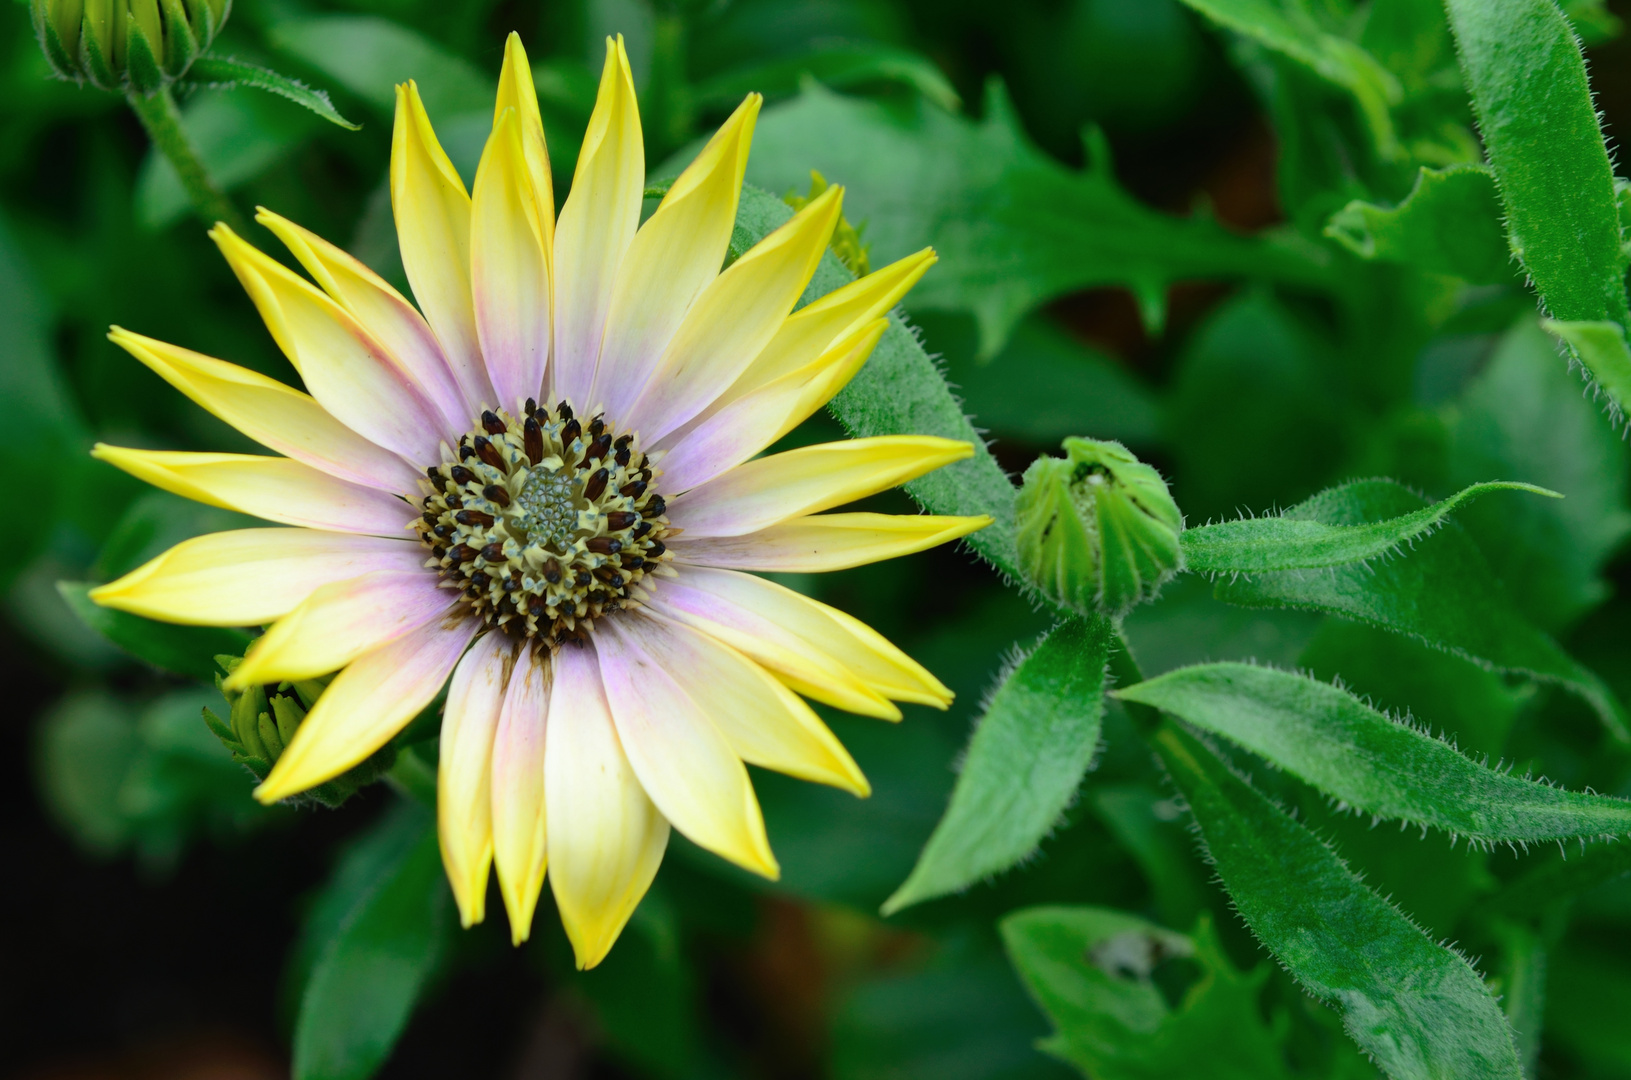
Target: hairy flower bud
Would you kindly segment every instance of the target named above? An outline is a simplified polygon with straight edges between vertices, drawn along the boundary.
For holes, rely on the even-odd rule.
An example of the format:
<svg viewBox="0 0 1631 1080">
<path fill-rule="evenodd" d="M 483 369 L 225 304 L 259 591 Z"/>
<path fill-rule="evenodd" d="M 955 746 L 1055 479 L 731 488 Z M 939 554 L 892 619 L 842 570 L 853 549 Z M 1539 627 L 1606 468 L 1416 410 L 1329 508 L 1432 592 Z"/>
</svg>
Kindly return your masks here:
<svg viewBox="0 0 1631 1080">
<path fill-rule="evenodd" d="M 258 780 L 264 780 L 333 676 L 264 686 L 255 684 L 241 691 L 225 689 L 223 676 L 217 674 L 216 683 L 229 707 L 226 721 L 207 708 L 202 711 L 206 724 L 232 754 L 233 760 L 246 767 Z M 290 801 L 310 800 L 329 807 L 337 807 L 360 788 L 381 778 L 395 762 L 396 749 L 389 743 L 371 757 L 345 773 Z M 221 655 L 214 658 L 228 676 L 244 661 L 239 656 Z"/>
<path fill-rule="evenodd" d="M 1183 528 L 1182 515 L 1158 472 L 1138 459 L 1117 442 L 1070 438 L 1064 441 L 1065 458 L 1040 457 L 1027 470 L 1015 505 L 1020 567 L 1032 585 L 1055 602 L 1074 610 L 1119 616 L 1153 596 L 1182 566 L 1179 536 Z"/>
<path fill-rule="evenodd" d="M 229 14 L 231 0 L 31 0 L 36 35 L 47 59 L 58 77 L 112 91 L 152 94 L 182 76 L 211 43 Z"/>
</svg>

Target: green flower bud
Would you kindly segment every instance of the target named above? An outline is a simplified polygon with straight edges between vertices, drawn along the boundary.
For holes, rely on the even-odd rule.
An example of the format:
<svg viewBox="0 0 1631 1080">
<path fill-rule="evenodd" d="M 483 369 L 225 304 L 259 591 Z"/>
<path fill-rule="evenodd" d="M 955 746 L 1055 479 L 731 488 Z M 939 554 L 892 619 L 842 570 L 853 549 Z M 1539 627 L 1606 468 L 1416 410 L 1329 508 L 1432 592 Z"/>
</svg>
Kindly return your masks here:
<svg viewBox="0 0 1631 1080">
<path fill-rule="evenodd" d="M 202 711 L 206 725 L 232 754 L 233 760 L 244 766 L 258 780 L 264 780 L 333 676 L 253 687 L 240 691 L 225 690 L 223 674 L 216 676 L 216 683 L 228 705 L 228 720 L 223 720 L 207 708 Z M 396 761 L 396 745 L 389 743 L 371 757 L 345 773 L 289 801 L 294 803 L 313 802 L 332 808 L 340 805 L 360 788 L 381 779 Z M 214 658 L 227 676 L 243 662 L 240 656 L 221 655 Z"/>
<path fill-rule="evenodd" d="M 1179 538 L 1184 518 L 1158 472 L 1138 459 L 1117 442 L 1070 438 L 1064 441 L 1065 458 L 1040 457 L 1027 470 L 1015 505 L 1020 567 L 1032 585 L 1057 604 L 1085 613 L 1096 612 L 1119 617 L 1153 596 L 1182 566 Z"/>
<path fill-rule="evenodd" d="M 60 78 L 93 85 L 103 90 L 151 95 L 182 76 L 194 61 L 209 47 L 230 12 L 231 0 L 31 0 L 36 35 L 49 63 Z"/>
</svg>

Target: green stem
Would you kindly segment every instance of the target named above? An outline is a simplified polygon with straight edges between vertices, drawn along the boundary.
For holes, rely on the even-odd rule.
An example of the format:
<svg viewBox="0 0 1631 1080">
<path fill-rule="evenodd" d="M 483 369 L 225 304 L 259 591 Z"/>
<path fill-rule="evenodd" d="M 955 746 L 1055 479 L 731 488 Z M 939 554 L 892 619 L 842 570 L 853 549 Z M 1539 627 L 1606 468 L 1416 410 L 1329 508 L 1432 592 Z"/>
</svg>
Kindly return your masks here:
<svg viewBox="0 0 1631 1080">
<path fill-rule="evenodd" d="M 214 183 L 181 124 L 181 118 L 169 88 L 165 87 L 149 97 L 133 91 L 126 98 L 146 130 L 153 144 L 168 160 L 177 174 L 195 210 L 206 223 L 224 222 L 236 232 L 248 233 L 248 222 L 241 213 Z"/>
</svg>

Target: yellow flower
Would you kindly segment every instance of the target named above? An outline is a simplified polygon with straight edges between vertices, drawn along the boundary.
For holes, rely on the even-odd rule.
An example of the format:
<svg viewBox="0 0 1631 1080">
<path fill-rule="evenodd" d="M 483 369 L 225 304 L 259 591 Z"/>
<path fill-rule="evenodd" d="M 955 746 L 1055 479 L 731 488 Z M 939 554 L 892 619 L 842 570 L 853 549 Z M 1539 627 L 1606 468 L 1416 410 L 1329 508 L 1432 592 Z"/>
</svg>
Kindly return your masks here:
<svg viewBox="0 0 1631 1080">
<path fill-rule="evenodd" d="M 778 873 L 744 762 L 866 795 L 867 780 L 799 694 L 855 713 L 898 720 L 897 700 L 946 707 L 952 695 L 932 675 L 858 620 L 745 571 L 824 572 L 918 551 L 979 529 L 990 519 L 821 513 L 971 455 L 970 444 L 918 435 L 860 439 L 755 456 L 834 396 L 862 364 L 886 327 L 885 315 L 935 259 L 930 250 L 905 258 L 792 313 L 839 221 L 841 190 L 831 188 L 722 272 L 760 97 L 745 100 L 640 225 L 645 170 L 639 116 L 622 40 L 611 43 L 570 194 L 556 217 L 543 131 L 525 53 L 513 34 L 507 45 L 493 127 L 470 195 L 438 144 L 413 82 L 399 88 L 390 177 L 402 257 L 419 309 L 345 252 L 264 209 L 258 216 L 316 281 L 315 286 L 219 225 L 211 233 L 310 392 L 116 327 L 110 337 L 197 403 L 281 456 L 160 452 L 98 446 L 98 456 L 166 490 L 291 526 L 220 533 L 187 541 L 92 595 L 98 603 L 158 619 L 199 625 L 273 624 L 227 681 L 229 689 L 339 671 L 255 794 L 266 803 L 308 790 L 370 757 L 449 684 L 440 744 L 438 815 L 444 863 L 466 926 L 482 920 L 489 867 L 495 868 L 516 943 L 526 939 L 546 873 L 581 968 L 601 961 L 652 881 L 673 825 L 699 845 L 769 878 Z"/>
</svg>

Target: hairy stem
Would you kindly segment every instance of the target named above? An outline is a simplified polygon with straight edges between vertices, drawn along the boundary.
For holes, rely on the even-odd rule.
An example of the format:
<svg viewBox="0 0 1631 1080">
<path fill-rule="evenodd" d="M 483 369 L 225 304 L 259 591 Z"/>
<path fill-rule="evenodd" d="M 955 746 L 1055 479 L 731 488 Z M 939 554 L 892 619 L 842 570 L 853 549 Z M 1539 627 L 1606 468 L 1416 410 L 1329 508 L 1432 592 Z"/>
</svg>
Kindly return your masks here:
<svg viewBox="0 0 1631 1080">
<path fill-rule="evenodd" d="M 150 97 L 131 91 L 126 97 L 154 144 L 174 168 L 195 211 L 209 225 L 221 220 L 238 233 L 247 233 L 249 223 L 213 181 L 181 124 L 179 112 L 169 88 L 165 87 Z"/>
</svg>

